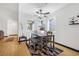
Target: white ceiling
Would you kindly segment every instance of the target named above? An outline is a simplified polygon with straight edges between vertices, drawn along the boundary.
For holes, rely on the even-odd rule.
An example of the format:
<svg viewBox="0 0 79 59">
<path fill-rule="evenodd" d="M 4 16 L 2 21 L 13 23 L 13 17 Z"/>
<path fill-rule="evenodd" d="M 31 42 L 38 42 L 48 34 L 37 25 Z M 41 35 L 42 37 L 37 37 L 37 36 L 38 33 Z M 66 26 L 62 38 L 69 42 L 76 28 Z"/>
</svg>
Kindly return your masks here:
<svg viewBox="0 0 79 59">
<path fill-rule="evenodd" d="M 14 12 L 17 12 L 18 8 L 18 4 L 16 3 L 0 3 L 0 8 L 3 9 Z"/>
<path fill-rule="evenodd" d="M 18 9 L 19 11 L 19 13 L 23 13 L 27 15 L 27 14 L 30 15 L 35 15 L 35 12 L 39 10 L 40 9 L 42 9 L 44 13 L 45 12 L 50 12 L 51 14 L 56 11 L 64 7 L 65 6 L 66 6 L 70 3 L 19 3 L 19 5 L 16 3 L 0 3 L 0 7 L 3 11 L 3 9 L 10 11 L 14 13 L 14 12 L 17 13 Z M 19 9 L 18 8 L 19 6 Z"/>
<path fill-rule="evenodd" d="M 10 20 L 9 19 L 16 21 L 17 21 L 18 17 L 18 4 L 16 3 L 0 3 L 0 13 L 2 13 L 0 17 Z"/>
<path fill-rule="evenodd" d="M 41 9 L 45 12 L 49 12 L 52 13 L 60 9 L 69 4 L 70 3 L 20 3 L 19 6 L 19 12 L 24 13 L 31 15 L 34 15 L 37 10 Z"/>
<path fill-rule="evenodd" d="M 37 10 L 41 9 L 45 12 L 49 12 L 52 13 L 62 8 L 67 5 L 69 4 L 67 3 L 19 3 L 19 5 L 16 3 L 0 3 L 0 8 L 3 8 L 10 11 L 17 12 L 18 11 L 18 7 L 19 7 L 19 11 L 26 14 L 33 15 L 34 15 Z"/>
</svg>

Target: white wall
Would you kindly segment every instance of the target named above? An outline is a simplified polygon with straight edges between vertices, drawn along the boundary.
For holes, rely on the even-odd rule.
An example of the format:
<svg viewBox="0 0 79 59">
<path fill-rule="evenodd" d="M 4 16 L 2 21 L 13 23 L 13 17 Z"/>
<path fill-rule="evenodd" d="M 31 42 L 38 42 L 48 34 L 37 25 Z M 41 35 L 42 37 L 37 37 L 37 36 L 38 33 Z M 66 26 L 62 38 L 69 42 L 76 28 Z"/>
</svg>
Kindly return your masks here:
<svg viewBox="0 0 79 59">
<path fill-rule="evenodd" d="M 0 30 L 3 30 L 4 31 L 4 35 L 7 36 L 12 34 L 17 33 L 17 24 L 18 17 L 17 10 L 18 12 L 17 5 L 18 4 L 14 4 L 10 3 L 12 4 L 1 3 L 0 6 Z M 14 24 L 15 22 L 16 26 L 12 27 L 14 26 L 11 26 L 13 22 Z M 9 21 L 13 21 L 11 22 L 8 24 Z M 16 30 L 13 30 L 14 29 Z"/>
<path fill-rule="evenodd" d="M 62 44 L 73 48 L 79 50 L 79 25 L 69 25 L 69 21 L 72 19 L 68 19 L 72 17 L 72 16 L 79 15 L 79 4 L 69 4 L 69 5 L 61 9 L 54 13 L 56 16 L 56 40 L 55 38 L 56 42 L 57 42 Z"/>
<path fill-rule="evenodd" d="M 22 36 L 24 33 L 24 35 L 28 37 L 26 38 L 30 38 L 31 36 L 31 32 L 32 31 L 28 30 L 28 22 L 26 21 L 30 20 L 34 20 L 34 16 L 24 13 L 19 12 L 19 21 L 18 19 L 19 23 L 18 21 L 19 25 L 19 29 L 18 32 L 19 36 Z M 21 28 L 21 23 L 23 27 L 23 31 Z M 20 7 L 19 10 L 21 10 Z"/>
<path fill-rule="evenodd" d="M 18 30 L 17 26 L 17 23 L 15 21 L 11 20 L 7 20 L 7 35 L 17 34 L 17 28 Z"/>
</svg>

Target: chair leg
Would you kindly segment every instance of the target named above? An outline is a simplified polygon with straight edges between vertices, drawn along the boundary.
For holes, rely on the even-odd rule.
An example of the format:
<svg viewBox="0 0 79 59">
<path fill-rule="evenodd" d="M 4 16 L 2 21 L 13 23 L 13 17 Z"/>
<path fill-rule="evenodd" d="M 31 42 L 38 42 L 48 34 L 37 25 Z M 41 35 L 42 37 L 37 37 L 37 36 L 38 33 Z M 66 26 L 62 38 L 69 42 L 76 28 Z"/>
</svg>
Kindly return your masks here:
<svg viewBox="0 0 79 59">
<path fill-rule="evenodd" d="M 17 42 L 20 44 L 20 41 Z"/>
</svg>

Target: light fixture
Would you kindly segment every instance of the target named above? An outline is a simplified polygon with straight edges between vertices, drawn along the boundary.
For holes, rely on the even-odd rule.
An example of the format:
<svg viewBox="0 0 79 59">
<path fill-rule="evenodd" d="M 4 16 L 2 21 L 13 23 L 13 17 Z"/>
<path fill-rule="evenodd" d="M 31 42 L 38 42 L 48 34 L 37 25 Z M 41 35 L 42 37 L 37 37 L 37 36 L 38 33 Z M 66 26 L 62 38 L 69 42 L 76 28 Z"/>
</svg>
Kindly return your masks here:
<svg viewBox="0 0 79 59">
<path fill-rule="evenodd" d="M 40 19 L 46 17 L 48 17 L 46 16 L 50 14 L 50 12 L 43 12 L 43 10 L 41 9 L 37 11 L 36 12 L 36 13 Z"/>
</svg>

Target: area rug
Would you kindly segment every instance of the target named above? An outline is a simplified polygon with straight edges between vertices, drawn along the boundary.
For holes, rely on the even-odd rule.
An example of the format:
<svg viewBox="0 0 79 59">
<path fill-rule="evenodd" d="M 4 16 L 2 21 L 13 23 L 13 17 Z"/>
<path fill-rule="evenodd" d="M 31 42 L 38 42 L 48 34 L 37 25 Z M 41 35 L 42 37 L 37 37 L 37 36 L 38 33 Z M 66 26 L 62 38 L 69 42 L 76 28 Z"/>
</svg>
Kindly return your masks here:
<svg viewBox="0 0 79 59">
<path fill-rule="evenodd" d="M 56 47 L 55 47 L 53 51 L 53 48 L 49 47 L 48 46 L 49 51 L 42 51 L 42 53 L 39 49 L 39 51 L 33 51 L 35 50 L 31 48 L 33 47 L 29 48 L 30 51 L 32 56 L 57 56 L 64 51 Z"/>
</svg>

